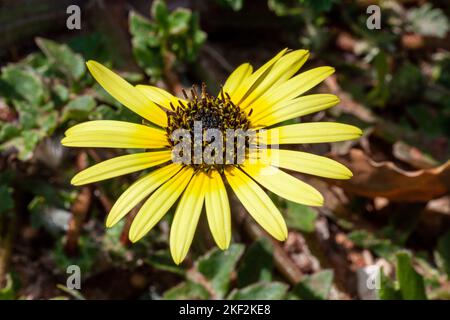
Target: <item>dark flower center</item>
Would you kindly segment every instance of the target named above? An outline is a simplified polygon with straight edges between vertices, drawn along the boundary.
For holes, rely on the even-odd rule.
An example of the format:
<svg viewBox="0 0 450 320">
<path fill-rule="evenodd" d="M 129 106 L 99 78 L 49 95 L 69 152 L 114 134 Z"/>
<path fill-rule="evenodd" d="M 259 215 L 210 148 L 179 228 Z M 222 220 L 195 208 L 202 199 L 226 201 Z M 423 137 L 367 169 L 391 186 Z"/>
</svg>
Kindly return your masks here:
<svg viewBox="0 0 450 320">
<path fill-rule="evenodd" d="M 213 161 L 208 161 L 204 158 L 200 161 L 188 163 L 195 168 L 207 171 L 214 167 L 222 171 L 225 165 L 237 164 L 233 161 L 226 161 L 226 153 L 234 153 L 233 159 L 235 160 L 238 153 L 238 148 L 246 148 L 249 143 L 248 136 L 244 141 L 238 138 L 239 134 L 247 133 L 250 127 L 250 123 L 247 117 L 247 113 L 234 104 L 227 93 L 221 92 L 218 97 L 214 97 L 206 93 L 206 85 L 202 85 L 201 95 L 198 95 L 195 86 L 190 91 L 190 98 L 185 91 L 183 92 L 188 103 L 184 103 L 180 101 L 178 106 L 171 104 L 171 110 L 167 110 L 168 118 L 168 125 L 166 130 L 169 143 L 174 148 L 182 139 L 174 139 L 174 135 L 179 133 L 179 129 L 183 129 L 185 133 L 184 139 L 190 138 L 191 147 L 191 160 L 195 159 L 194 150 L 196 145 L 198 152 L 200 147 L 202 152 L 212 149 L 205 149 L 215 142 L 217 147 L 216 136 L 209 136 L 212 131 L 208 129 L 217 129 L 221 134 L 221 140 L 220 149 L 217 148 L 212 151 Z M 233 138 L 234 150 L 226 150 L 227 142 L 230 143 Z M 226 134 L 231 130 L 234 131 L 235 135 Z"/>
</svg>

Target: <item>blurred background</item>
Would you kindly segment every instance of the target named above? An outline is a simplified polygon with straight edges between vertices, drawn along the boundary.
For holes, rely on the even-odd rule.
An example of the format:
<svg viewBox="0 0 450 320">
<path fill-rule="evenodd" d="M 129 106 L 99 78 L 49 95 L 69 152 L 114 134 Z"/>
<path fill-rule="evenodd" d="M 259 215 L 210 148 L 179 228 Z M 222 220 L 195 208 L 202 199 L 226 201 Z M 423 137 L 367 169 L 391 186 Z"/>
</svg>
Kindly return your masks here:
<svg viewBox="0 0 450 320">
<path fill-rule="evenodd" d="M 415 0 L 389 1 L 355 0 L 213 0 L 209 1 L 85 0 L 1 0 L 0 8 L 0 299 L 433 299 L 450 299 L 450 166 L 449 162 L 450 110 L 450 2 Z M 365 131 L 361 140 L 341 143 L 300 146 L 302 150 L 331 157 L 347 165 L 355 175 L 349 182 L 297 175 L 321 191 L 326 199 L 324 207 L 312 208 L 288 202 L 270 195 L 286 217 L 290 232 L 286 243 L 275 242 L 258 227 L 232 197 L 233 243 L 228 251 L 222 252 L 216 249 L 203 214 L 189 257 L 181 266 L 173 265 L 168 248 L 168 235 L 172 215 L 168 214 L 143 240 L 133 246 L 128 242 L 127 233 L 135 211 L 110 230 L 104 227 L 105 217 L 115 200 L 141 173 L 137 173 L 82 187 L 72 187 L 69 182 L 74 173 L 90 165 L 127 151 L 111 149 L 70 149 L 62 147 L 59 142 L 65 129 L 77 123 L 94 119 L 116 119 L 140 122 L 139 118 L 111 98 L 86 71 L 85 60 L 94 59 L 112 68 L 132 83 L 151 83 L 179 95 L 181 88 L 204 81 L 214 94 L 233 68 L 246 61 L 258 66 L 284 47 L 310 49 L 311 57 L 302 70 L 322 65 L 334 66 L 337 72 L 314 91 L 338 94 L 342 102 L 332 109 L 305 117 L 300 121 L 337 121 L 357 125 Z M 70 265 L 80 266 L 81 290 L 67 278 L 73 275 Z M 376 7 L 367 14 L 367 7 L 376 4 L 380 10 L 380 29 L 368 28 L 377 22 Z M 69 5 L 77 5 L 81 12 L 80 29 L 76 29 L 76 8 Z"/>
</svg>

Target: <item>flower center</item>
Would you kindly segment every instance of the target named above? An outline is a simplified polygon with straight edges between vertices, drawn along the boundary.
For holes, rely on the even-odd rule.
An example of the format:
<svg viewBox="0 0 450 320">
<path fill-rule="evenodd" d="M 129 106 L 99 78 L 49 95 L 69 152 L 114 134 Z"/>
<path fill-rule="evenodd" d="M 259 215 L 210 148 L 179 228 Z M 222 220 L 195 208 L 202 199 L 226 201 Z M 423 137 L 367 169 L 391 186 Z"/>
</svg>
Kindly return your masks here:
<svg viewBox="0 0 450 320">
<path fill-rule="evenodd" d="M 221 92 L 217 98 L 206 93 L 206 87 L 203 83 L 200 97 L 194 87 L 190 90 L 191 98 L 184 92 L 187 103 L 179 102 L 178 106 L 171 104 L 171 108 L 168 112 L 168 125 L 166 130 L 169 143 L 173 149 L 172 160 L 176 162 L 182 162 L 195 168 L 194 169 L 207 171 L 213 168 L 222 171 L 226 165 L 234 165 L 239 164 L 248 147 L 250 139 L 249 131 L 250 123 L 245 112 L 232 102 L 228 94 Z"/>
</svg>

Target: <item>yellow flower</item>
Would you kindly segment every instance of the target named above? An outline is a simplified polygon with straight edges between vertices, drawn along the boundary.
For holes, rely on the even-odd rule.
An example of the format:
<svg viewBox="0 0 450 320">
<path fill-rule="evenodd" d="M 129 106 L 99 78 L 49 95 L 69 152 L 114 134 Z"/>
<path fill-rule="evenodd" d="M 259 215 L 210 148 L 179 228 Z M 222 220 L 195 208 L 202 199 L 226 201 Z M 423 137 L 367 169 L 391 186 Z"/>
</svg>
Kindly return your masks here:
<svg viewBox="0 0 450 320">
<path fill-rule="evenodd" d="M 341 141 L 359 137 L 362 132 L 356 127 L 344 124 L 326 122 L 301 123 L 272 127 L 278 123 L 332 107 L 340 101 L 337 96 L 330 94 L 315 94 L 300 96 L 333 73 L 334 69 L 330 67 L 319 67 L 295 75 L 310 55 L 306 50 L 289 51 L 284 49 L 256 71 L 247 63 L 241 65 L 230 75 L 216 98 L 207 94 L 203 86 L 200 96 L 193 88 L 190 97 L 178 98 L 159 88 L 145 85 L 133 86 L 116 74 L 95 61 L 86 62 L 91 74 L 108 93 L 121 103 L 155 126 L 107 120 L 85 122 L 68 129 L 61 144 L 72 147 L 146 148 L 146 152 L 124 155 L 97 164 L 77 174 L 71 182 L 75 185 L 82 185 L 157 166 L 158 168 L 143 176 L 128 188 L 117 200 L 107 218 L 106 225 L 111 228 L 134 207 L 146 198 L 131 226 L 128 238 L 135 243 L 154 227 L 180 197 L 170 231 L 170 249 L 174 261 L 178 264 L 184 259 L 191 244 L 204 202 L 209 226 L 216 243 L 222 249 L 228 248 L 231 238 L 230 206 L 225 185 L 225 180 L 251 216 L 273 237 L 281 241 L 287 238 L 287 228 L 281 213 L 260 186 L 288 200 L 308 205 L 319 206 L 323 204 L 323 197 L 316 189 L 283 171 L 279 168 L 335 179 L 348 179 L 353 175 L 346 167 L 328 158 L 303 152 L 272 148 L 263 149 L 264 145 L 312 143 Z M 178 143 L 172 138 L 177 129 L 187 130 L 187 140 L 193 148 L 200 148 L 200 152 L 205 152 L 208 145 L 204 140 L 199 144 L 191 140 L 194 136 L 194 123 L 200 122 L 205 126 L 200 129 L 201 138 L 207 129 L 219 129 L 224 135 L 227 129 L 239 129 L 255 133 L 254 137 L 232 147 L 230 159 L 220 162 L 216 160 L 227 155 L 228 150 L 223 147 L 212 153 L 213 162 L 201 158 L 188 162 L 181 162 L 173 155 Z M 244 159 L 240 163 L 237 159 L 239 145 L 244 151 Z M 222 142 L 234 142 L 236 138 L 227 136 Z M 258 143 L 256 149 L 250 149 L 254 143 Z"/>
</svg>

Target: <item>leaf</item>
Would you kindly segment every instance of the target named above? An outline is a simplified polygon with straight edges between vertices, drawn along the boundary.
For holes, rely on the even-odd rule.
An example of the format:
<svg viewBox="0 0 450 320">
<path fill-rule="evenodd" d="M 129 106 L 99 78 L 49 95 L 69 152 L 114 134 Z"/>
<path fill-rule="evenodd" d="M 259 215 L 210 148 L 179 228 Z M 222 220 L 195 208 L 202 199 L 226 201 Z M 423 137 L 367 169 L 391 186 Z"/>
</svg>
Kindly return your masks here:
<svg viewBox="0 0 450 320">
<path fill-rule="evenodd" d="M 45 101 L 47 94 L 44 87 L 42 82 L 38 75 L 30 69 L 26 69 L 15 65 L 9 65 L 3 69 L 1 77 L 11 88 L 14 92 L 14 94 L 21 97 L 36 107 Z"/>
<path fill-rule="evenodd" d="M 167 6 L 165 2 L 161 0 L 155 0 L 152 5 L 151 10 L 152 17 L 155 19 L 156 23 L 164 29 L 167 29 L 168 25 L 169 12 Z"/>
<path fill-rule="evenodd" d="M 157 269 L 174 273 L 180 275 L 185 275 L 186 271 L 179 266 L 178 266 L 173 263 L 173 260 L 171 256 L 166 249 L 152 253 L 145 261 L 148 263 L 153 267 Z"/>
<path fill-rule="evenodd" d="M 315 11 L 319 13 L 321 12 L 325 12 L 330 10 L 334 2 L 336 2 L 336 0 L 300 0 L 299 2 L 311 8 Z"/>
<path fill-rule="evenodd" d="M 10 123 L 0 123 L 0 143 L 2 143 L 10 139 L 18 136 L 19 134 L 20 136 L 20 129 L 16 126 Z"/>
<path fill-rule="evenodd" d="M 163 295 L 164 299 L 171 300 L 183 300 L 204 299 L 208 299 L 209 295 L 208 291 L 201 285 L 197 283 L 188 280 L 188 281 L 183 282 L 176 286 L 166 291 Z"/>
<path fill-rule="evenodd" d="M 428 3 L 425 3 L 419 7 L 411 8 L 407 13 L 406 17 L 409 24 L 407 30 L 413 32 L 421 34 L 425 36 L 433 36 L 441 38 L 444 38 L 450 28 L 450 25 L 447 17 L 443 11 L 439 8 L 433 8 L 432 4 Z"/>
<path fill-rule="evenodd" d="M 404 252 L 397 252 L 397 268 L 396 272 L 400 290 L 403 300 L 425 300 L 427 299 L 423 277 L 413 268 L 410 253 Z"/>
<path fill-rule="evenodd" d="M 366 231 L 362 230 L 352 231 L 347 237 L 358 246 L 373 251 L 375 254 L 388 260 L 393 260 L 395 254 L 400 248 L 396 245 L 393 244 L 390 240 L 386 239 L 381 239 Z"/>
<path fill-rule="evenodd" d="M 218 3 L 224 6 L 226 6 L 230 8 L 235 11 L 239 11 L 242 9 L 244 0 L 217 0 Z"/>
<path fill-rule="evenodd" d="M 87 119 L 91 111 L 95 108 L 96 104 L 95 99 L 91 96 L 86 95 L 82 96 L 79 96 L 72 100 L 66 105 L 62 114 L 62 123 L 70 119 L 80 121 Z"/>
<path fill-rule="evenodd" d="M 178 35 L 183 34 L 187 32 L 189 28 L 189 25 L 192 15 L 191 11 L 187 9 L 181 8 L 177 8 L 169 17 L 169 32 L 173 35 Z"/>
<path fill-rule="evenodd" d="M 423 93 L 424 81 L 421 71 L 417 66 L 411 63 L 406 62 L 394 73 L 389 85 L 389 104 L 401 105 L 407 103 L 411 103 L 416 101 L 420 98 Z"/>
<path fill-rule="evenodd" d="M 279 282 L 259 282 L 246 287 L 242 289 L 236 289 L 231 292 L 227 299 L 232 300 L 279 300 L 283 299 L 287 291 L 288 287 L 287 285 Z"/>
<path fill-rule="evenodd" d="M 295 229 L 299 231 L 308 232 L 313 232 L 315 229 L 315 223 L 318 215 L 316 211 L 309 207 L 304 205 L 288 201 L 287 203 L 286 218 L 286 222 L 289 228 Z"/>
<path fill-rule="evenodd" d="M 241 288 L 255 282 L 262 281 L 270 281 L 272 277 L 273 261 L 273 248 L 271 242 L 266 238 L 262 238 L 262 239 L 255 241 L 247 250 L 240 263 L 238 274 L 237 285 Z"/>
<path fill-rule="evenodd" d="M 31 159 L 34 149 L 42 137 L 42 133 L 36 130 L 31 130 L 27 131 L 22 132 L 22 139 L 19 140 L 21 144 L 17 144 L 18 149 L 19 147 L 19 152 L 18 157 L 20 160 L 25 161 Z"/>
<path fill-rule="evenodd" d="M 211 282 L 212 287 L 216 293 L 219 299 L 224 297 L 228 291 L 231 278 L 231 274 L 235 268 L 236 264 L 242 255 L 244 250 L 244 246 L 240 244 L 232 244 L 227 250 L 223 251 L 216 249 L 212 250 L 198 261 L 197 267 L 198 271 L 204 275 L 207 280 Z"/>
<path fill-rule="evenodd" d="M 401 293 L 395 286 L 394 282 L 384 274 L 383 270 L 380 270 L 379 274 L 380 278 L 380 288 L 381 289 L 377 290 L 378 298 L 381 300 L 397 300 L 401 299 Z"/>
<path fill-rule="evenodd" d="M 439 238 L 437 246 L 437 252 L 440 258 L 440 264 L 442 265 L 442 269 L 446 272 L 448 280 L 449 278 L 450 280 L 450 231 L 449 231 Z"/>
<path fill-rule="evenodd" d="M 428 169 L 416 170 L 411 171 L 402 169 L 390 161 L 377 162 L 373 160 L 361 150 L 355 149 L 351 149 L 348 155 L 344 156 L 333 156 L 334 159 L 347 166 L 353 173 L 353 177 L 347 181 L 336 181 L 335 183 L 341 186 L 345 190 L 354 194 L 371 198 L 378 197 L 384 197 L 390 200 L 411 202 L 426 201 L 448 194 L 450 187 L 450 160 L 439 166 Z"/>
<path fill-rule="evenodd" d="M 155 48 L 161 45 L 161 40 L 158 34 L 158 27 L 152 22 L 146 18 L 135 12 L 131 11 L 129 16 L 130 32 L 133 37 L 133 46 L 136 45 L 144 47 L 147 45 L 153 48 Z"/>
<path fill-rule="evenodd" d="M 14 288 L 13 278 L 12 277 L 10 273 L 6 274 L 6 283 L 4 287 L 0 287 L 0 300 L 14 300 L 16 295 Z"/>
<path fill-rule="evenodd" d="M 12 196 L 12 188 L 5 184 L 1 184 L 3 185 L 0 185 L 0 215 L 1 215 L 7 212 L 12 209 L 13 209 L 14 205 L 14 202 Z"/>
<path fill-rule="evenodd" d="M 332 270 L 323 270 L 313 274 L 305 277 L 292 289 L 292 293 L 301 299 L 314 300 L 323 300 L 327 299 L 332 285 L 334 276 Z"/>
<path fill-rule="evenodd" d="M 54 41 L 47 39 L 41 38 L 37 38 L 36 43 L 38 46 L 52 63 L 54 68 L 60 71 L 67 77 L 72 80 L 79 80 L 84 74 L 86 69 L 85 65 L 84 60 L 81 55 L 75 53 L 65 44 L 60 44 Z"/>
</svg>

